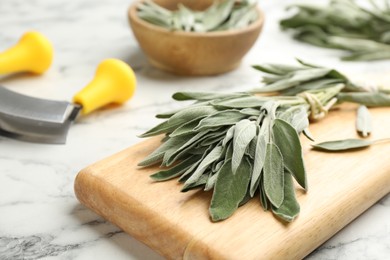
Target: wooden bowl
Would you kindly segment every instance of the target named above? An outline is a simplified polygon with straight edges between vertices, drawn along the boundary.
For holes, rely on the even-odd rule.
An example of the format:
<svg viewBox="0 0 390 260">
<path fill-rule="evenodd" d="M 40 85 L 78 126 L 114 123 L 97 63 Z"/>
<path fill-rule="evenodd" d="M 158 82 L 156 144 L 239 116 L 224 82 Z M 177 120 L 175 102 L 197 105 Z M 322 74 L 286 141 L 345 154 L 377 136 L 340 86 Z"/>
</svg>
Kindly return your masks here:
<svg viewBox="0 0 390 260">
<path fill-rule="evenodd" d="M 251 48 L 260 34 L 264 21 L 264 16 L 261 10 L 257 8 L 259 14 L 258 19 L 247 27 L 240 29 L 234 29 L 225 31 L 209 32 L 202 33 L 194 32 L 172 31 L 166 29 L 147 22 L 138 17 L 137 12 L 137 5 L 142 1 L 137 1 L 129 7 L 128 15 L 130 24 L 134 34 L 141 48 L 144 52 L 152 65 L 160 69 L 180 75 L 211 75 L 223 73 L 235 69 L 240 63 L 242 58 Z M 179 2 L 181 2 L 191 8 L 191 3 L 196 3 L 195 9 L 203 9 L 213 1 L 182 1 L 154 1 L 163 6 L 171 9 Z"/>
</svg>

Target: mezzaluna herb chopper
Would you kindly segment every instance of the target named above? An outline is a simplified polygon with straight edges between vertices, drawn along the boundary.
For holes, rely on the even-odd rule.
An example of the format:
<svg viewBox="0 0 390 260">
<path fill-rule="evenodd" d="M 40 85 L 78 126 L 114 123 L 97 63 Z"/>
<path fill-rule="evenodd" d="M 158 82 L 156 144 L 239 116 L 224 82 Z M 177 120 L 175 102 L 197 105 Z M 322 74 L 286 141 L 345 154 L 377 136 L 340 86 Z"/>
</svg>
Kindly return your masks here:
<svg viewBox="0 0 390 260">
<path fill-rule="evenodd" d="M 90 83 L 74 96 L 73 102 L 48 100 L 28 96 L 17 93 L 0 86 L 0 135 L 26 141 L 45 143 L 61 144 L 65 143 L 68 130 L 71 124 L 80 113 L 85 115 L 108 104 L 113 103 L 121 104 L 125 102 L 134 94 L 136 79 L 133 71 L 126 63 L 115 59 L 107 59 L 99 64 L 94 77 Z M 53 47 L 46 37 L 37 32 L 25 33 L 17 44 L 0 54 L 0 74 L 5 74 L 19 72 L 30 72 L 38 74 L 44 73 L 51 65 L 53 57 Z"/>
</svg>

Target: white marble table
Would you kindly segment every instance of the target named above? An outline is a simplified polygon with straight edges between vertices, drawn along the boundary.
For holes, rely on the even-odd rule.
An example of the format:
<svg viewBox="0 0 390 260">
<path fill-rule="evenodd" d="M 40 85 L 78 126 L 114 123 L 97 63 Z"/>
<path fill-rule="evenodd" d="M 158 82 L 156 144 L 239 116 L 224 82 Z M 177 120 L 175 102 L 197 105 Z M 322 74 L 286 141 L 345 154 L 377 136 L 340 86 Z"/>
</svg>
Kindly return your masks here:
<svg viewBox="0 0 390 260">
<path fill-rule="evenodd" d="M 51 99 L 70 100 L 75 92 L 89 82 L 98 63 L 106 58 L 112 57 L 124 60 L 134 68 L 138 81 L 138 88 L 135 97 L 123 107 L 103 110 L 78 120 L 70 130 L 67 145 L 45 145 L 20 142 L 0 137 L 0 259 L 150 259 L 162 259 L 156 253 L 80 204 L 74 196 L 73 187 L 74 178 L 80 169 L 98 160 L 130 146 L 140 140 L 136 136 L 158 122 L 153 114 L 177 106 L 170 99 L 171 93 L 181 90 L 226 90 L 245 90 L 257 85 L 260 78 L 259 73 L 250 68 L 251 64 L 267 62 L 292 62 L 295 56 L 324 65 L 336 67 L 345 72 L 353 74 L 375 73 L 389 71 L 390 61 L 363 63 L 340 63 L 337 58 L 338 52 L 321 49 L 298 43 L 279 30 L 277 20 L 285 15 L 284 6 L 294 1 L 260 1 L 267 16 L 265 28 L 261 37 L 238 69 L 226 74 L 212 77 L 194 78 L 178 77 L 161 72 L 148 65 L 128 26 L 126 12 L 131 1 L 121 0 L 53 0 L 0 0 L 0 50 L 11 46 L 23 32 L 33 29 L 40 31 L 49 37 L 55 46 L 55 61 L 51 69 L 43 76 L 20 75 L 0 78 L 0 84 L 22 93 Z M 307 259 L 390 259 L 390 196 L 388 195 L 310 255 Z"/>
</svg>

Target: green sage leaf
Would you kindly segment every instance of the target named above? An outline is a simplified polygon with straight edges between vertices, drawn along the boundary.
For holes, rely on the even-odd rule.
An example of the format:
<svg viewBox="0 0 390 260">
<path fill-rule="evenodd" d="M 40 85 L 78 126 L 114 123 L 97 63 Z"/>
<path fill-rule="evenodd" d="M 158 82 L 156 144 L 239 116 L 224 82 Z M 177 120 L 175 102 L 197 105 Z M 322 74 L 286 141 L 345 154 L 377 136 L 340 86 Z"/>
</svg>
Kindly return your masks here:
<svg viewBox="0 0 390 260">
<path fill-rule="evenodd" d="M 343 140 L 329 141 L 316 144 L 312 145 L 314 149 L 318 150 L 329 151 L 344 151 L 357 149 L 366 148 L 373 144 L 374 142 L 369 140 L 359 139 L 345 139 Z"/>
<path fill-rule="evenodd" d="M 282 204 L 278 208 L 274 206 L 272 206 L 272 212 L 280 218 L 288 222 L 290 222 L 294 220 L 298 215 L 300 211 L 300 207 L 299 204 L 296 199 L 294 186 L 292 178 L 290 174 L 291 173 L 285 172 L 284 175 L 284 199 Z"/>
<path fill-rule="evenodd" d="M 284 169 L 283 158 L 281 153 L 279 149 L 276 145 L 272 143 L 267 144 L 265 161 L 263 170 L 264 174 L 263 173 L 264 180 L 263 178 L 264 184 L 264 190 L 269 200 L 275 207 L 279 208 L 284 200 Z"/>
<path fill-rule="evenodd" d="M 274 142 L 279 149 L 283 157 L 284 167 L 294 176 L 297 181 L 303 188 L 307 190 L 307 181 L 302 152 L 302 149 L 299 137 L 295 129 L 289 124 L 285 121 L 280 119 L 275 119 L 273 127 Z"/>
<path fill-rule="evenodd" d="M 194 156 L 186 159 L 171 168 L 164 170 L 159 171 L 150 176 L 153 180 L 158 181 L 165 181 L 179 176 L 192 166 L 195 162 L 199 160 L 201 158 L 198 156 Z"/>
<path fill-rule="evenodd" d="M 247 160 L 243 160 L 237 169 L 237 173 L 233 175 L 231 161 L 229 160 L 224 164 L 219 172 L 218 177 L 216 181 L 209 211 L 213 221 L 219 221 L 227 218 L 232 215 L 246 195 L 251 173 L 250 165 Z"/>
<path fill-rule="evenodd" d="M 390 95 L 384 94 L 386 93 L 376 92 L 372 92 L 350 93 L 343 93 L 345 92 L 337 94 L 337 99 L 341 102 L 351 102 L 356 103 L 370 107 L 386 106 L 390 106 Z"/>
<path fill-rule="evenodd" d="M 202 131 L 202 130 L 214 127 L 226 125 L 233 125 L 235 124 L 242 119 L 246 118 L 247 116 L 243 114 L 236 110 L 225 110 L 213 114 L 207 117 L 203 118 L 195 128 L 194 130 L 197 131 Z"/>
<path fill-rule="evenodd" d="M 360 134 L 364 137 L 366 137 L 371 133 L 372 129 L 372 119 L 370 114 L 366 106 L 360 105 L 357 111 L 357 113 L 356 128 L 359 134 Z"/>
<path fill-rule="evenodd" d="M 233 147 L 232 166 L 232 170 L 233 174 L 235 174 L 237 170 L 239 165 L 240 165 L 246 149 L 249 144 L 255 136 L 256 134 L 256 126 L 253 121 L 252 123 L 250 120 L 245 119 L 238 122 L 235 126 L 235 128 L 233 140 Z"/>
</svg>

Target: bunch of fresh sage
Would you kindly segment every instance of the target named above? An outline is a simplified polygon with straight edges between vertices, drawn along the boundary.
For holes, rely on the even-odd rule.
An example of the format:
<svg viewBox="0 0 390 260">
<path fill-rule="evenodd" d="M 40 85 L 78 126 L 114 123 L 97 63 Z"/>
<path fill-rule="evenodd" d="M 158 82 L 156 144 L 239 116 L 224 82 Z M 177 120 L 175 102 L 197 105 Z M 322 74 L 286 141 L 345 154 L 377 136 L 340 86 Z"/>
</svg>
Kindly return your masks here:
<svg viewBox="0 0 390 260">
<path fill-rule="evenodd" d="M 137 5 L 138 16 L 145 21 L 170 30 L 177 30 L 191 32 L 204 32 L 225 30 L 242 28 L 247 26 L 258 18 L 258 13 L 256 9 L 257 0 L 247 0 L 237 1 L 233 0 L 215 1 L 210 7 L 203 11 L 195 11 L 190 9 L 182 4 L 178 4 L 178 9 L 174 11 L 166 9 L 158 5 L 151 0 L 146 0 Z"/>
<path fill-rule="evenodd" d="M 183 184 L 182 191 L 201 188 L 207 191 L 214 190 L 209 211 L 213 221 L 223 220 L 231 216 L 238 207 L 244 204 L 251 198 L 257 195 L 264 210 L 270 210 L 282 220 L 291 221 L 299 214 L 300 208 L 295 196 L 293 177 L 305 191 L 308 187 L 299 134 L 302 133 L 312 140 L 309 130 L 309 119 L 318 120 L 325 116 L 330 108 L 339 102 L 353 102 L 371 106 L 390 106 L 390 97 L 383 91 L 369 92 L 364 88 L 352 83 L 347 77 L 333 69 L 319 67 L 299 61 L 299 66 L 269 64 L 253 67 L 269 75 L 262 78 L 266 85 L 251 92 L 241 93 L 211 93 L 179 92 L 172 96 L 177 101 L 194 100 L 193 104 L 179 110 L 156 116 L 166 120 L 141 136 L 146 137 L 165 134 L 159 147 L 138 165 L 145 167 L 158 164 L 163 168 L 150 177 L 157 181 L 163 181 L 178 177 Z M 369 141 L 356 139 L 319 144 L 315 148 L 325 150 L 346 150 L 371 145 Z M 255 94 L 275 91 L 276 95 L 260 96 Z"/>
<path fill-rule="evenodd" d="M 306 5 L 302 4 L 291 6 L 298 9 L 298 12 L 291 17 L 283 20 L 280 22 L 282 29 L 293 29 L 295 32 L 295 38 L 301 41 L 322 47 L 339 49 L 348 51 L 347 55 L 342 57 L 343 60 L 357 61 L 358 60 L 369 60 L 390 59 L 390 0 L 374 0 L 366 1 L 366 6 L 354 0 L 331 0 L 328 5 L 324 6 Z"/>
</svg>

